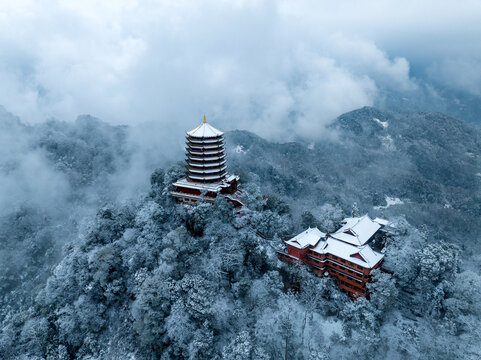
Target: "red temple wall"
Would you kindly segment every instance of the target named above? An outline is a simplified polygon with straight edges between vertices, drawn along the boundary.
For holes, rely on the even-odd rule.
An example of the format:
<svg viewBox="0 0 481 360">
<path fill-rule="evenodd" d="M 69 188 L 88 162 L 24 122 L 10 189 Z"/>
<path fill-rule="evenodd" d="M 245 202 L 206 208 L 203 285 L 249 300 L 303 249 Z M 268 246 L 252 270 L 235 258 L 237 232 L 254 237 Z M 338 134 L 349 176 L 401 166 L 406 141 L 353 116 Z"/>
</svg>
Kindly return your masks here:
<svg viewBox="0 0 481 360">
<path fill-rule="evenodd" d="M 199 196 L 201 193 L 201 191 L 197 189 L 193 189 L 184 187 L 177 186 L 176 189 L 176 191 L 183 193 Z"/>
<path fill-rule="evenodd" d="M 310 265 L 313 272 L 319 275 L 323 275 L 326 271 L 331 275 L 336 278 L 338 285 L 344 290 L 348 292 L 351 297 L 356 298 L 360 296 L 366 296 L 367 292 L 365 285 L 370 280 L 369 275 L 372 270 L 381 267 L 382 261 L 377 264 L 372 269 L 355 264 L 350 261 L 331 254 L 319 254 L 314 252 L 309 249 L 299 249 L 290 245 L 287 245 L 288 254 L 297 258 Z"/>
<path fill-rule="evenodd" d="M 288 245 L 288 254 L 297 258 L 301 260 L 305 257 L 308 251 L 308 249 L 299 249 L 290 245 Z"/>
</svg>

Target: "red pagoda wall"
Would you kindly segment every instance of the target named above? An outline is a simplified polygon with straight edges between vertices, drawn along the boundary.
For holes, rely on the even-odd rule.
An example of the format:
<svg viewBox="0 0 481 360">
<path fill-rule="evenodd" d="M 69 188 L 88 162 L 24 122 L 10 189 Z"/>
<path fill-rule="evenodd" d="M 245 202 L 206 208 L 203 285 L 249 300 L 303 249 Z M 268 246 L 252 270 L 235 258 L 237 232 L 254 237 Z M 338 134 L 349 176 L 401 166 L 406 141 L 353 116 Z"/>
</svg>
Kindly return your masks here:
<svg viewBox="0 0 481 360">
<path fill-rule="evenodd" d="M 176 191 L 179 192 L 192 195 L 199 196 L 201 195 L 201 191 L 200 190 L 187 188 L 182 187 L 178 187 L 177 186 Z"/>
</svg>

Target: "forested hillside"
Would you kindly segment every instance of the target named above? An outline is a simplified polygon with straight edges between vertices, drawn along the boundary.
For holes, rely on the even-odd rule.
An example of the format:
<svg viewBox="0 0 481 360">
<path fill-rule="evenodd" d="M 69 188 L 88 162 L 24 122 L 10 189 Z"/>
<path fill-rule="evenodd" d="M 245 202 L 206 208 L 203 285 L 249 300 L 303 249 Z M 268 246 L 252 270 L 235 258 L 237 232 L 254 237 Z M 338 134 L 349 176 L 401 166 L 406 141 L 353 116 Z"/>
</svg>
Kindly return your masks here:
<svg viewBox="0 0 481 360">
<path fill-rule="evenodd" d="M 240 174 L 248 209 L 237 215 L 224 199 L 187 208 L 174 202 L 168 193 L 171 182 L 183 173 L 182 163 L 151 170 L 150 188 L 129 200 L 117 201 L 119 180 L 130 170 L 137 150 L 127 139 L 128 128 L 114 127 L 85 116 L 72 124 L 54 121 L 31 128 L 4 113 L 5 133 L 16 136 L 15 151 L 2 159 L 2 183 L 10 188 L 1 197 L 10 203 L 2 210 L 0 239 L 2 264 L 0 357 L 7 359 L 103 359 L 107 358 L 160 359 L 385 359 L 477 359 L 481 356 L 479 323 L 481 319 L 479 241 L 481 135 L 477 128 L 441 114 L 379 112 L 372 108 L 365 108 L 340 116 L 327 131 L 330 135 L 313 143 L 271 143 L 243 130 L 227 133 L 230 171 Z M 282 246 L 280 238 L 314 225 L 325 231 L 333 231 L 345 215 L 368 212 L 371 216 L 383 216 L 391 221 L 385 252 L 385 272 L 376 272 L 370 300 L 352 301 L 340 291 L 330 277 L 316 277 L 305 267 L 288 265 L 278 260 L 275 251 Z M 36 165 L 35 177 L 28 183 L 30 167 Z M 30 196 L 40 190 L 52 196 Z M 23 179 L 21 186 L 14 187 L 14 179 Z M 16 188 L 15 201 L 8 195 Z"/>
<path fill-rule="evenodd" d="M 232 168 L 241 172 L 251 172 L 255 174 L 251 180 L 256 182 L 262 187 L 264 192 L 280 194 L 289 198 L 290 206 L 299 211 L 307 210 L 317 214 L 326 203 L 340 205 L 347 211 L 355 202 L 360 210 L 378 216 L 404 216 L 416 227 L 426 226 L 435 240 L 449 239 L 468 250 L 473 247 L 479 249 L 481 202 L 481 134 L 479 128 L 440 113 L 400 113 L 384 112 L 367 107 L 340 116 L 326 132 L 326 137 L 316 142 L 306 143 L 302 141 L 282 144 L 270 143 L 248 132 L 236 131 L 228 134 L 229 160 Z"/>
</svg>

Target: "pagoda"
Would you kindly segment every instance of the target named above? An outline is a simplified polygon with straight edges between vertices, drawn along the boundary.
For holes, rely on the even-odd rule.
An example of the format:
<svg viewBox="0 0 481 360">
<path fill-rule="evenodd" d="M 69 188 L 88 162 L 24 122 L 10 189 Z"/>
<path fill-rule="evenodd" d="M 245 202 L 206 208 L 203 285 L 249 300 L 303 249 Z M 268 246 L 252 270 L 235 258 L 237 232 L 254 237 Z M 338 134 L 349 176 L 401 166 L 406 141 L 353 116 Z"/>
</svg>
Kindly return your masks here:
<svg viewBox="0 0 481 360">
<path fill-rule="evenodd" d="M 219 194 L 225 196 L 236 207 L 244 206 L 239 198 L 239 193 L 238 186 L 239 176 L 228 174 L 226 170 L 226 163 L 224 133 L 207 123 L 204 115 L 203 122 L 198 126 L 187 132 L 186 141 L 186 177 L 180 179 L 173 184 L 173 189 L 170 194 L 179 201 L 187 204 L 194 203 L 200 200 L 213 202 Z"/>
</svg>

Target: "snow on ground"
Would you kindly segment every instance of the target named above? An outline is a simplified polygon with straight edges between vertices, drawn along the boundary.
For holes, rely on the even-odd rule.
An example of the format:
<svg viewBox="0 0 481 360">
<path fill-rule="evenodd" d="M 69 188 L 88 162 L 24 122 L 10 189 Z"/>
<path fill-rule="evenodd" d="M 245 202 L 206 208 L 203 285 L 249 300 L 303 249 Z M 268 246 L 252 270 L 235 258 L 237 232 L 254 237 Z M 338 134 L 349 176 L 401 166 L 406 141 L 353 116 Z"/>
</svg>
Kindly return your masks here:
<svg viewBox="0 0 481 360">
<path fill-rule="evenodd" d="M 380 120 L 377 118 L 373 118 L 373 120 L 379 124 L 384 128 L 387 128 L 389 124 L 388 123 L 387 121 L 384 122 Z"/>
<path fill-rule="evenodd" d="M 396 149 L 394 143 L 393 139 L 392 139 L 391 135 L 386 135 L 388 136 L 379 136 L 380 141 L 381 139 L 382 145 L 386 150 L 392 151 Z"/>
<path fill-rule="evenodd" d="M 374 209 L 385 209 L 393 205 L 400 205 L 405 203 L 401 200 L 402 199 L 391 197 L 385 196 L 386 205 L 384 206 L 375 206 Z"/>
<path fill-rule="evenodd" d="M 313 144 L 315 143 L 311 143 L 306 147 L 310 150 L 313 150 L 315 145 Z"/>
<path fill-rule="evenodd" d="M 237 145 L 234 150 L 236 153 L 243 154 L 246 152 L 243 147 L 242 145 Z"/>
</svg>

